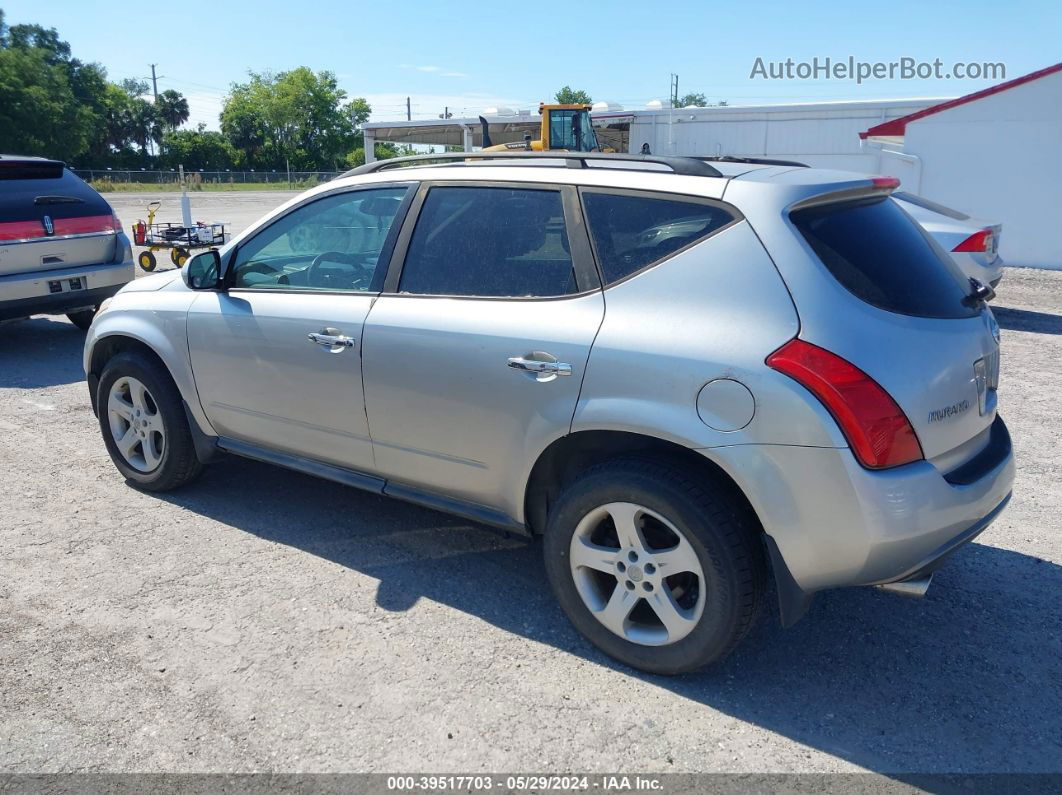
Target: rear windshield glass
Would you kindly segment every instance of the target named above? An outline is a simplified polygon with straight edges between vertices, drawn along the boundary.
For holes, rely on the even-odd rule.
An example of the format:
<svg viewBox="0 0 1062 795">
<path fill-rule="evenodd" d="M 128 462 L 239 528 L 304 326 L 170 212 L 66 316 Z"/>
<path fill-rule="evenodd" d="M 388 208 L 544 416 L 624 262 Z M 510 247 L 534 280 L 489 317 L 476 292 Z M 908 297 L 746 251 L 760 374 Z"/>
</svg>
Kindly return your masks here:
<svg viewBox="0 0 1062 795">
<path fill-rule="evenodd" d="M 7 168 L 0 168 L 2 179 L 0 183 L 0 218 L 7 220 L 22 220 L 37 219 L 47 215 L 54 219 L 71 218 L 111 214 L 111 209 L 107 202 L 89 185 L 58 163 L 58 171 L 34 165 L 29 172 L 22 171 L 12 165 Z"/>
<path fill-rule="evenodd" d="M 863 301 L 886 310 L 907 315 L 937 318 L 962 318 L 976 315 L 978 310 L 963 305 L 962 300 L 971 290 L 969 283 L 956 266 L 933 246 L 921 228 L 893 202 L 879 198 L 864 201 L 821 206 L 793 212 L 792 220 L 819 258 L 840 284 Z"/>
</svg>

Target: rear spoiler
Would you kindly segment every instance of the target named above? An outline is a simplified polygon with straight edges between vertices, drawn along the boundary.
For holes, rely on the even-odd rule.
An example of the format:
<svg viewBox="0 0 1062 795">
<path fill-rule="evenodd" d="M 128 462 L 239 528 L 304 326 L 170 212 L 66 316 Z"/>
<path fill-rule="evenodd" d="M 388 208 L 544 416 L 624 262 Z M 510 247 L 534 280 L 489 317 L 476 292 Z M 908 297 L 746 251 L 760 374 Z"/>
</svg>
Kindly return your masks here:
<svg viewBox="0 0 1062 795">
<path fill-rule="evenodd" d="M 0 180 L 41 179 L 56 179 L 62 176 L 65 165 L 62 161 L 28 157 L 24 158 L 4 156 L 0 158 Z"/>
<path fill-rule="evenodd" d="M 871 177 L 863 179 L 841 182 L 834 185 L 824 184 L 822 192 L 798 201 L 788 207 L 789 212 L 806 209 L 818 206 L 874 197 L 887 197 L 900 186 L 900 180 L 894 177 Z"/>
</svg>

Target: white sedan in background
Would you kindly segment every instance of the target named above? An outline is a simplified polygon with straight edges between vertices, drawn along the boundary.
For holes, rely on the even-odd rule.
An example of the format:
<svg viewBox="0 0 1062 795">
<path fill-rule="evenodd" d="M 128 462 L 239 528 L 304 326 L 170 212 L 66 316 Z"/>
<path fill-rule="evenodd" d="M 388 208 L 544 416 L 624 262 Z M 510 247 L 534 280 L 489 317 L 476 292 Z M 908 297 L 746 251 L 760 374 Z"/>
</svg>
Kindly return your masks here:
<svg viewBox="0 0 1062 795">
<path fill-rule="evenodd" d="M 1003 276 L 1003 260 L 997 255 L 1001 226 L 973 218 L 961 212 L 908 192 L 898 191 L 892 194 L 892 198 L 928 232 L 951 256 L 966 275 L 994 288 Z"/>
</svg>

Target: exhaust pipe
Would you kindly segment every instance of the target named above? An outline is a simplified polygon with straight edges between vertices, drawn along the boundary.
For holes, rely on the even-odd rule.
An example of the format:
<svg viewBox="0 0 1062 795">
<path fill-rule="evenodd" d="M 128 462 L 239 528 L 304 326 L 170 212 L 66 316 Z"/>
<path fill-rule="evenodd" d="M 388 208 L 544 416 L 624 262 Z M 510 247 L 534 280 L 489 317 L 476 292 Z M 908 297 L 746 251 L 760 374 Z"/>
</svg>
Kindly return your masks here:
<svg viewBox="0 0 1062 795">
<path fill-rule="evenodd" d="M 491 139 L 489 132 L 489 123 L 483 116 L 479 116 L 479 121 L 481 126 L 482 142 L 481 147 L 485 149 L 493 145 Z"/>
<path fill-rule="evenodd" d="M 919 578 L 877 585 L 876 587 L 886 591 L 913 598 L 920 598 L 924 597 L 929 587 L 932 580 L 933 574 L 931 573 Z"/>
</svg>

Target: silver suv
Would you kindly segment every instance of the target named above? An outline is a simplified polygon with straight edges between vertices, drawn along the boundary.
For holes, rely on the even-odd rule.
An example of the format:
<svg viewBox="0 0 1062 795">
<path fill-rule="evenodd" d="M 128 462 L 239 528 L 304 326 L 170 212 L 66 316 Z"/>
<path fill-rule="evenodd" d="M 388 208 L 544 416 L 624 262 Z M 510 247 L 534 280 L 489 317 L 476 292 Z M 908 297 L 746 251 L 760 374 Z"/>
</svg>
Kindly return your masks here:
<svg viewBox="0 0 1062 795">
<path fill-rule="evenodd" d="M 815 591 L 869 584 L 920 595 L 943 558 L 986 528 L 1008 502 L 1015 474 L 1010 439 L 996 408 L 999 334 L 984 295 L 889 197 L 896 180 L 814 169 L 648 156 L 549 153 L 411 158 L 371 164 L 289 201 L 218 252 L 200 253 L 183 270 L 140 279 L 109 301 L 90 328 L 83 361 L 104 441 L 121 475 L 142 489 L 165 490 L 184 485 L 220 450 L 264 461 L 532 535 L 541 534 L 549 581 L 567 616 L 590 641 L 625 663 L 651 672 L 678 673 L 725 656 L 750 629 L 773 576 L 784 625 L 800 619 Z"/>
<path fill-rule="evenodd" d="M 110 205 L 91 187 L 57 161 L 42 158 L 0 155 L 0 321 L 23 318 L 36 314 L 65 314 L 76 326 L 87 330 L 99 305 L 135 277 L 131 248 Z"/>
</svg>

